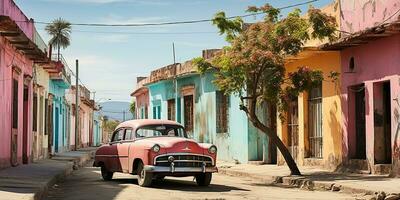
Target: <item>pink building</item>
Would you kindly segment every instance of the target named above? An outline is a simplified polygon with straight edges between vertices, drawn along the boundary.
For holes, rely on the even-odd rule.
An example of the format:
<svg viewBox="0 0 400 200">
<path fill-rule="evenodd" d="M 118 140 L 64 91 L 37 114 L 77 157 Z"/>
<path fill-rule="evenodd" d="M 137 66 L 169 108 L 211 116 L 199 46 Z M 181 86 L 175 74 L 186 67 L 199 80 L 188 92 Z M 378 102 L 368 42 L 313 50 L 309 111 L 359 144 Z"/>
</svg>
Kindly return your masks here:
<svg viewBox="0 0 400 200">
<path fill-rule="evenodd" d="M 323 47 L 330 50 L 341 50 L 342 73 L 341 78 L 341 92 L 343 116 L 343 147 L 346 164 L 356 170 L 366 171 L 375 174 L 391 174 L 395 176 L 400 175 L 400 50 L 400 35 L 399 16 L 400 2 L 396 0 L 376 1 L 352 0 L 341 0 L 341 29 L 347 33 L 337 42 Z"/>
<path fill-rule="evenodd" d="M 24 163 L 29 163 L 32 158 L 32 106 L 33 92 L 32 69 L 33 63 L 38 63 L 47 60 L 46 55 L 38 46 L 35 42 L 33 22 L 26 17 L 13 1 L 9 0 L 0 0 L 0 97 L 0 168 L 18 165 Z"/>
<path fill-rule="evenodd" d="M 135 91 L 130 95 L 135 98 L 136 107 L 135 116 L 133 116 L 137 119 L 147 119 L 148 117 L 149 96 L 149 94 L 148 87 L 144 86 L 147 83 L 149 83 L 149 79 L 146 77 L 137 77 L 137 85 Z"/>
</svg>

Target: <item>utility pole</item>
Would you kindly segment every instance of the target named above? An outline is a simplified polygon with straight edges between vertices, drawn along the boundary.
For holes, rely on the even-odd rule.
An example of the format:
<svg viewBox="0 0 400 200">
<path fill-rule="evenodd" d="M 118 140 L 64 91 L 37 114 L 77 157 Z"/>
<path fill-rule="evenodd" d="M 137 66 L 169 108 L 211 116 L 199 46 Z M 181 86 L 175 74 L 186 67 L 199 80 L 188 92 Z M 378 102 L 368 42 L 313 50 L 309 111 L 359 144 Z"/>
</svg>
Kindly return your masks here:
<svg viewBox="0 0 400 200">
<path fill-rule="evenodd" d="M 175 69 L 174 83 L 175 91 L 175 119 L 173 120 L 178 121 L 178 114 L 179 116 L 178 112 L 179 110 L 177 106 L 181 104 L 178 104 L 178 91 L 177 76 L 176 59 L 175 47 L 174 43 L 172 43 L 173 53 L 173 58 Z"/>
<path fill-rule="evenodd" d="M 95 130 L 94 131 L 95 126 L 94 128 L 95 120 L 95 116 L 94 118 L 96 106 L 95 96 L 96 92 L 94 90 L 93 95 L 93 103 L 94 101 L 92 116 L 92 130 L 93 140 L 93 144 L 95 144 L 94 134 Z"/>
<path fill-rule="evenodd" d="M 125 115 L 126 111 L 124 109 L 123 114 L 123 121 L 125 121 L 126 120 Z"/>
<path fill-rule="evenodd" d="M 77 150 L 78 143 L 79 119 L 79 62 L 77 58 L 76 61 L 76 82 L 75 105 L 75 151 Z"/>
</svg>

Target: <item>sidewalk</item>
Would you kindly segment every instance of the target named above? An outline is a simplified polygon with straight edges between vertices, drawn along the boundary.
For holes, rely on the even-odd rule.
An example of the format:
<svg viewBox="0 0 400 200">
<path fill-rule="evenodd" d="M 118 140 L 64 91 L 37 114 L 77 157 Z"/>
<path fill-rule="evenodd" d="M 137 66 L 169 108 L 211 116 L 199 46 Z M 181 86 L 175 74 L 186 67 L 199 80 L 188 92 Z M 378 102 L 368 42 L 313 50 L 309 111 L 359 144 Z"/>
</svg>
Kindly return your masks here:
<svg viewBox="0 0 400 200">
<path fill-rule="evenodd" d="M 42 160 L 28 165 L 22 165 L 1 170 L 0 171 L 0 200 L 17 200 L 21 199 L 28 200 L 40 200 L 47 192 L 48 188 L 64 178 L 72 172 L 72 171 L 90 160 L 96 149 L 97 148 L 87 148 L 76 151 L 57 154 L 51 159 Z"/>
<path fill-rule="evenodd" d="M 290 172 L 287 166 L 266 165 L 237 164 L 225 162 L 217 162 L 219 173 L 234 176 L 248 177 L 266 184 L 273 184 L 279 186 L 291 186 L 304 189 L 313 190 L 322 190 L 339 191 L 347 193 L 369 195 L 373 195 L 378 194 L 388 196 L 391 194 L 395 195 L 399 194 L 399 200 L 400 198 L 400 178 L 390 178 L 386 176 L 378 175 L 352 174 L 347 174 L 337 173 L 313 167 L 301 167 L 302 176 L 289 176 Z"/>
</svg>

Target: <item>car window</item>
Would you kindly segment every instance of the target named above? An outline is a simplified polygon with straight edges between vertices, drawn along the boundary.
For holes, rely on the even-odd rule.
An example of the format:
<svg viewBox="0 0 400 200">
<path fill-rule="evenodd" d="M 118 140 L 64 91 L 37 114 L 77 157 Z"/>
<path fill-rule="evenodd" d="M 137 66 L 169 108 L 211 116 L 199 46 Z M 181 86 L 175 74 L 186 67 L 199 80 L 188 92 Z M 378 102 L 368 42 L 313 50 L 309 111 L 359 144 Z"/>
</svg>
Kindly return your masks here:
<svg viewBox="0 0 400 200">
<path fill-rule="evenodd" d="M 175 125 L 151 125 L 149 126 L 145 126 L 141 127 L 136 130 L 136 138 L 155 137 L 161 136 L 178 137 L 187 137 L 183 127 Z"/>
<path fill-rule="evenodd" d="M 126 129 L 125 136 L 125 140 L 132 140 L 133 138 L 133 136 L 132 131 L 133 133 L 132 129 Z"/>
<path fill-rule="evenodd" d="M 114 134 L 112 141 L 113 142 L 119 141 L 123 140 L 124 134 L 125 129 L 119 129 L 121 130 L 117 130 Z"/>
</svg>

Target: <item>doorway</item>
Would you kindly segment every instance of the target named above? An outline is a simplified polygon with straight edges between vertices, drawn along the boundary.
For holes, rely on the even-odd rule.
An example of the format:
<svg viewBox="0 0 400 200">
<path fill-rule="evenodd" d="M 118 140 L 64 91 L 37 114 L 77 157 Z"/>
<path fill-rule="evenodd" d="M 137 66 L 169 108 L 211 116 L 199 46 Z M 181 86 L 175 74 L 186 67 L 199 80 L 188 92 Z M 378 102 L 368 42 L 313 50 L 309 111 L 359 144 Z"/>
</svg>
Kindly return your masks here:
<svg viewBox="0 0 400 200">
<path fill-rule="evenodd" d="M 23 96 L 23 164 L 28 164 L 29 160 L 28 143 L 28 125 L 29 107 L 29 87 L 26 85 L 24 85 Z"/>
<path fill-rule="evenodd" d="M 55 137 L 54 144 L 55 153 L 59 152 L 58 151 L 59 135 L 59 109 L 57 106 L 55 109 L 55 125 L 54 123 L 55 128 L 54 137 Z"/>
<path fill-rule="evenodd" d="M 355 122 L 355 129 L 356 139 L 354 140 L 356 149 L 355 148 L 355 153 L 353 158 L 357 159 L 361 159 L 365 160 L 366 158 L 366 121 L 365 100 L 365 89 L 364 85 L 359 85 L 354 88 L 354 94 L 355 100 L 354 104 Z"/>
<path fill-rule="evenodd" d="M 193 95 L 187 95 L 189 96 L 184 96 L 184 123 L 186 130 L 186 131 L 189 134 L 193 136 L 193 127 L 194 129 L 193 122 Z M 200 139 L 201 143 L 203 140 L 202 136 Z"/>
<path fill-rule="evenodd" d="M 18 164 L 18 117 L 19 100 L 18 95 L 18 79 L 13 78 L 12 87 L 13 91 L 12 96 L 12 121 L 11 140 L 11 165 L 13 166 L 17 166 Z"/>
<path fill-rule="evenodd" d="M 391 144 L 391 107 L 390 82 L 382 82 L 380 83 L 375 83 L 373 88 L 374 96 L 374 155 L 376 164 L 391 164 L 392 160 Z"/>
<path fill-rule="evenodd" d="M 296 161 L 298 157 L 298 144 L 299 138 L 298 131 L 299 133 L 298 114 L 298 103 L 297 99 L 293 100 L 289 103 L 288 123 L 288 144 L 289 150 L 294 160 Z"/>
</svg>

